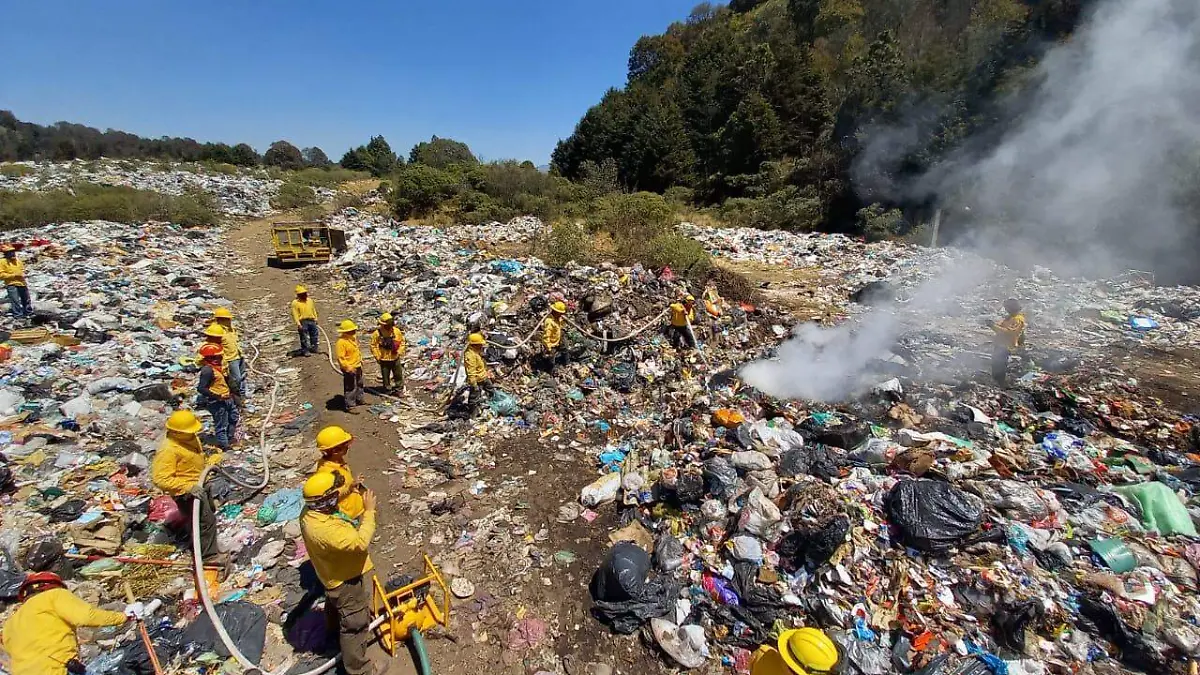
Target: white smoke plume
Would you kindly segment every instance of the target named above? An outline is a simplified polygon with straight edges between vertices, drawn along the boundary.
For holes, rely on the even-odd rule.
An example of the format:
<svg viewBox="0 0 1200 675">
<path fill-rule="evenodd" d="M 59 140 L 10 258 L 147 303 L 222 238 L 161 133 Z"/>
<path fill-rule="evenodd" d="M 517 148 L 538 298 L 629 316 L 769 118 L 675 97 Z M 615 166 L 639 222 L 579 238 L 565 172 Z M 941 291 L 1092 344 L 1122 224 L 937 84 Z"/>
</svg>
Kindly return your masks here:
<svg viewBox="0 0 1200 675">
<path fill-rule="evenodd" d="M 955 207 L 968 207 L 974 221 L 970 240 L 956 242 L 1006 262 L 1036 262 L 1070 274 L 1094 275 L 1114 272 L 1148 260 L 1162 269 L 1177 265 L 1194 265 L 1195 250 L 1185 246 L 1197 225 L 1177 209 L 1178 159 L 1200 147 L 1200 3 L 1196 0 L 1110 0 L 1102 2 L 1068 42 L 1050 49 L 1029 81 L 1037 88 L 1008 133 L 983 156 L 970 154 L 973 142 L 919 180 L 894 190 L 917 200 L 932 195 Z M 773 396 L 835 401 L 861 390 L 869 363 L 885 355 L 903 329 L 890 307 L 883 307 L 849 324 L 830 329 L 802 325 L 778 351 L 778 358 L 748 364 L 740 372 L 747 383 Z M 981 283 L 980 273 L 956 268 L 924 284 L 907 303 L 909 310 L 936 312 L 939 303 Z M 881 162 L 911 147 L 911 128 L 879 135 L 878 146 L 863 151 L 864 161 Z M 859 175 L 881 174 L 867 166 Z"/>
</svg>

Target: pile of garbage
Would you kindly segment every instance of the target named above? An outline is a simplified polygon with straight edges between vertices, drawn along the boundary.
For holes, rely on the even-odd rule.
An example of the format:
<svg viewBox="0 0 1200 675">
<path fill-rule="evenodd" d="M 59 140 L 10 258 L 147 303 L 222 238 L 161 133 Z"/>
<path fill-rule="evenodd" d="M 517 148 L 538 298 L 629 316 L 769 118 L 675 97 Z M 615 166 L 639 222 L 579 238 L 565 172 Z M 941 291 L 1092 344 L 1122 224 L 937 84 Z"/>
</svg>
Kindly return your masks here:
<svg viewBox="0 0 1200 675">
<path fill-rule="evenodd" d="M 77 160 L 72 162 L 25 162 L 36 171 L 24 176 L 0 176 L 0 190 L 29 191 L 43 191 L 70 188 L 73 184 L 81 182 L 113 186 L 121 186 L 178 196 L 193 190 L 201 190 L 215 197 L 222 213 L 240 216 L 261 216 L 273 212 L 270 202 L 277 194 L 283 181 L 246 173 L 233 175 L 206 170 L 203 166 L 174 164 L 166 169 L 151 163 L 110 160 L 83 161 Z M 335 191 L 322 188 L 316 191 L 322 200 L 331 199 Z"/>
<path fill-rule="evenodd" d="M 493 464 L 497 446 L 523 437 L 542 445 L 548 458 L 589 461 L 597 472 L 573 504 L 562 504 L 558 522 L 617 522 L 615 544 L 589 584 L 594 617 L 618 633 L 645 632 L 677 666 L 695 669 L 718 660 L 739 673 L 748 671 L 755 651 L 789 626 L 819 627 L 838 644 L 848 673 L 881 674 L 1104 672 L 1125 668 L 1167 673 L 1200 656 L 1200 608 L 1196 594 L 1200 547 L 1193 519 L 1200 517 L 1200 429 L 1196 419 L 1148 402 L 1111 366 L 1100 376 L 1024 363 L 1018 385 L 1002 391 L 984 377 L 929 381 L 903 369 L 883 373 L 874 391 L 838 404 L 775 400 L 738 382 L 737 367 L 765 354 L 789 336 L 788 316 L 744 303 L 723 303 L 721 317 L 698 319 L 699 352 L 676 352 L 658 329 L 664 304 L 698 289 L 660 271 L 612 266 L 551 268 L 535 258 L 497 259 L 451 232 L 357 217 L 344 218 L 351 249 L 335 264 L 365 322 L 387 310 L 400 318 L 413 347 L 414 379 L 441 395 L 459 383 L 458 353 L 468 331 L 483 329 L 491 344 L 486 352 L 499 390 L 481 419 L 432 425 L 429 419 L 401 422 L 402 462 L 428 468 L 411 475 L 412 487 L 433 488 Z M 1195 304 L 1196 288 L 1162 289 L 1133 278 L 1049 289 L 1061 281 L 1041 273 L 1016 285 L 1036 324 L 1062 294 L 1124 317 L 1095 347 L 1163 332 L 1178 341 L 1194 334 L 1194 316 L 1170 317 L 1153 299 Z M 932 276 L 929 260 L 951 261 L 961 254 L 837 240 L 810 250 L 823 265 L 854 272 L 841 300 L 849 315 L 877 309 L 854 295 L 864 277 L 893 284 L 901 296 Z M 571 363 L 547 374 L 527 355 L 548 302 L 566 301 Z M 990 289 L 942 320 L 972 327 L 975 344 L 988 340 L 978 323 L 1011 291 Z M 797 234 L 720 232 L 708 240 L 736 240 L 746 255 L 759 255 L 766 238 L 788 242 Z M 963 351 L 928 332 L 904 334 L 900 345 Z M 1087 341 L 1047 329 L 1035 334 L 1049 346 L 1079 348 Z M 585 314 L 598 295 L 613 308 L 593 324 Z M 553 557 L 534 542 L 524 550 L 536 567 Z M 1156 318 L 1154 329 L 1128 319 L 1133 311 Z M 596 340 L 597 335 L 626 336 L 652 326 L 625 342 Z M 494 241 L 521 237 L 495 224 Z M 494 522 L 483 522 L 479 532 L 503 532 Z M 435 499 L 418 504 L 413 513 L 442 504 Z M 438 558 L 458 569 L 454 552 Z"/>
<path fill-rule="evenodd" d="M 198 334 L 211 319 L 213 309 L 231 304 L 213 292 L 216 276 L 237 263 L 215 245 L 211 233 L 160 224 L 66 223 L 7 236 L 22 243 L 35 314 L 31 326 L 0 319 L 2 373 L 0 377 L 0 581 L 1 621 L 11 613 L 17 587 L 28 572 L 57 571 L 79 597 L 104 607 L 122 607 L 126 583 L 140 600 L 165 602 L 149 621 L 158 659 L 186 667 L 185 672 L 206 672 L 229 657 L 200 605 L 191 571 L 190 546 L 180 525 L 188 517 L 150 484 L 149 465 L 162 438 L 166 417 L 178 407 L 194 407 Z M 311 442 L 316 411 L 287 392 L 300 390 L 294 373 L 275 373 L 284 384 L 266 440 L 272 463 L 272 483 L 255 496 L 226 477 L 257 481 L 262 472 L 260 448 L 241 433 L 242 450 L 227 453 L 207 485 L 219 503 L 219 544 L 233 559 L 228 577 L 208 579 L 218 612 L 242 651 L 256 661 L 265 652 L 273 668 L 293 653 L 281 622 L 305 593 L 298 566 L 306 558 L 299 542 L 300 484 L 316 458 Z M 135 628 L 99 629 L 81 648 L 89 673 L 152 673 L 150 661 Z M 243 340 L 246 357 L 262 372 L 275 372 L 290 344 L 263 343 L 253 346 Z M 235 310 L 246 336 L 276 322 L 277 308 L 240 307 Z M 256 374 L 250 380 L 260 393 L 244 407 L 244 429 L 259 430 L 269 383 Z M 198 414 L 211 430 L 206 412 Z"/>
</svg>

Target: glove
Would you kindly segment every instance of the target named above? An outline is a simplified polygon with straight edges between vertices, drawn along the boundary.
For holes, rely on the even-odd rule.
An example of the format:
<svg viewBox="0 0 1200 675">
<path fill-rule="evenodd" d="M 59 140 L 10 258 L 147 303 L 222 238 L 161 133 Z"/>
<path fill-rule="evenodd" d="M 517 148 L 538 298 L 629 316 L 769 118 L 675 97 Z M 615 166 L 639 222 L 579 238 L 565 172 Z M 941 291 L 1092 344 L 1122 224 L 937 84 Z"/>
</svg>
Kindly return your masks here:
<svg viewBox="0 0 1200 675">
<path fill-rule="evenodd" d="M 207 462 L 208 465 L 215 465 L 219 463 L 223 460 L 223 455 L 221 452 L 217 452 L 209 455 Z"/>
<path fill-rule="evenodd" d="M 144 603 L 140 602 L 135 602 L 125 606 L 124 613 L 126 617 L 132 620 L 139 620 L 145 617 L 146 613 L 146 609 Z"/>
</svg>

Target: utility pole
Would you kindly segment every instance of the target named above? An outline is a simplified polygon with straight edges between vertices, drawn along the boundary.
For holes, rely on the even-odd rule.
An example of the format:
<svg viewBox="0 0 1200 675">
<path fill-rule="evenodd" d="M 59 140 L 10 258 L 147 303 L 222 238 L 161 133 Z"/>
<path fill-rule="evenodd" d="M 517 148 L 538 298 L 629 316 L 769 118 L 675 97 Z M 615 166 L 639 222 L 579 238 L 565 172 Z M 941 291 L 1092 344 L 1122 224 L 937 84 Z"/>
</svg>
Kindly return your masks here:
<svg viewBox="0 0 1200 675">
<path fill-rule="evenodd" d="M 936 248 L 939 234 L 941 216 L 942 212 L 941 208 L 935 209 L 933 220 L 930 247 Z"/>
</svg>

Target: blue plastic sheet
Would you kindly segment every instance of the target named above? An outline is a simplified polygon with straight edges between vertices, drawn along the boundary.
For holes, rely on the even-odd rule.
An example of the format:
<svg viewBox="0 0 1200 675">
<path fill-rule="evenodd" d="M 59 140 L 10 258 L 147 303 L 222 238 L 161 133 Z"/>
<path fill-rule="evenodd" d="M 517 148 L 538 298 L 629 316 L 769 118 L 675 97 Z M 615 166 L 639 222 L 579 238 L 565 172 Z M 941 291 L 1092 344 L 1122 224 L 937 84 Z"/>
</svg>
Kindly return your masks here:
<svg viewBox="0 0 1200 675">
<path fill-rule="evenodd" d="M 262 504 L 264 508 L 272 508 L 275 513 L 274 522 L 286 522 L 299 518 L 303 507 L 303 497 L 301 488 L 287 488 L 276 491 L 267 497 Z"/>
</svg>

